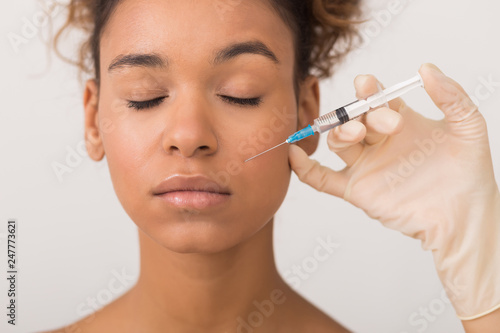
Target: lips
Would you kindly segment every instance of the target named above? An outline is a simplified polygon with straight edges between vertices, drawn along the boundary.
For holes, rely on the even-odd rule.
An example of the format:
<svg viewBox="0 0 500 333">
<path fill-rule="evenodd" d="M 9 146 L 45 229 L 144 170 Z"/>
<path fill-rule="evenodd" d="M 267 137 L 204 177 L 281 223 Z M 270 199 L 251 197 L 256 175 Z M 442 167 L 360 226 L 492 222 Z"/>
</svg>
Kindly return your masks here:
<svg viewBox="0 0 500 333">
<path fill-rule="evenodd" d="M 222 205 L 228 201 L 231 195 L 230 190 L 226 187 L 220 185 L 212 179 L 202 175 L 191 176 L 173 175 L 164 180 L 153 189 L 154 196 L 159 198 L 169 205 L 178 208 L 188 208 L 200 210 Z"/>
</svg>

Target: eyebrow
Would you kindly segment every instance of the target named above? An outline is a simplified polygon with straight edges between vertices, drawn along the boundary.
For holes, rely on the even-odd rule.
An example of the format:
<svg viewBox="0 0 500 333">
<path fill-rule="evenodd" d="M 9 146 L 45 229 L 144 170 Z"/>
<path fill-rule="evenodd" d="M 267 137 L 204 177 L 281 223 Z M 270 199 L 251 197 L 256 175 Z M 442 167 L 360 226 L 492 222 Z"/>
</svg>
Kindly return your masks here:
<svg viewBox="0 0 500 333">
<path fill-rule="evenodd" d="M 164 59 L 157 54 L 153 53 L 147 54 L 132 54 L 120 55 L 113 59 L 113 60 L 108 68 L 108 72 L 111 72 L 117 69 L 125 67 L 167 67 L 168 63 L 167 59 Z"/>
<path fill-rule="evenodd" d="M 214 58 L 211 62 L 212 65 L 218 65 L 228 61 L 242 54 L 255 54 L 264 56 L 276 64 L 280 63 L 274 52 L 273 52 L 263 43 L 259 41 L 251 41 L 247 42 L 244 42 L 232 44 L 216 52 Z M 164 68 L 168 67 L 168 60 L 155 53 L 148 53 L 144 54 L 123 54 L 114 58 L 108 68 L 108 74 L 120 68 L 129 67 Z"/>
<path fill-rule="evenodd" d="M 217 52 L 213 61 L 211 62 L 215 65 L 217 65 L 230 60 L 242 54 L 256 54 L 261 55 L 266 57 L 272 61 L 276 64 L 279 64 L 279 61 L 275 54 L 263 43 L 259 41 L 248 41 L 250 42 L 245 42 L 233 44 L 230 45 Z"/>
</svg>

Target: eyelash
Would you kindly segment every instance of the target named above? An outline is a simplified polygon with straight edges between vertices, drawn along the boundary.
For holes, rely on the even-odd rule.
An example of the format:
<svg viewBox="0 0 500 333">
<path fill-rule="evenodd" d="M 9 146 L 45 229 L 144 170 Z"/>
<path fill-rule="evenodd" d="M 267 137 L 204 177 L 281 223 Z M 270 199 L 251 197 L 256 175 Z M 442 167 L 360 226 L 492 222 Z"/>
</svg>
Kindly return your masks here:
<svg viewBox="0 0 500 333">
<path fill-rule="evenodd" d="M 220 97 L 230 103 L 245 106 L 257 106 L 261 103 L 261 99 L 260 97 L 252 98 L 238 98 L 230 96 L 220 95 Z"/>
<path fill-rule="evenodd" d="M 134 109 L 138 111 L 144 109 L 150 109 L 160 105 L 167 96 L 162 96 L 164 97 L 159 97 L 151 100 L 145 101 L 128 101 L 128 107 Z M 238 98 L 230 96 L 220 95 L 220 97 L 229 103 L 244 106 L 258 106 L 261 102 L 261 97 L 251 98 Z"/>
<path fill-rule="evenodd" d="M 167 96 L 163 96 L 151 100 L 145 101 L 128 101 L 128 107 L 134 109 L 138 111 L 144 109 L 148 109 L 153 108 L 161 104 L 161 103 L 166 97 Z"/>
</svg>

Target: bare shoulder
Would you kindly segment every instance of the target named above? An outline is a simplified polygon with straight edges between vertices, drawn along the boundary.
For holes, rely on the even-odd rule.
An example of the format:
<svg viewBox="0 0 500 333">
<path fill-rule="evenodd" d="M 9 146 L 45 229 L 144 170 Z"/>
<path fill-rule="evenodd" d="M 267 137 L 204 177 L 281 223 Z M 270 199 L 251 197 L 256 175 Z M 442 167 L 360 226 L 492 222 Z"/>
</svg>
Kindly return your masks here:
<svg viewBox="0 0 500 333">
<path fill-rule="evenodd" d="M 327 333 L 347 333 L 352 332 L 337 321 L 319 309 L 293 290 L 289 290 L 287 293 L 287 306 L 282 313 L 284 321 L 287 324 L 280 327 L 285 332 L 304 332 Z"/>
<path fill-rule="evenodd" d="M 101 332 L 105 333 L 120 332 L 121 327 L 124 323 L 122 314 L 123 306 L 123 296 L 122 296 L 95 312 L 69 325 L 52 330 L 41 332 L 38 333 L 101 333 Z"/>
<path fill-rule="evenodd" d="M 323 312 L 287 286 L 283 286 L 280 301 L 275 304 L 272 308 L 273 315 L 268 314 L 259 316 L 263 320 L 269 316 L 273 322 L 271 332 L 301 333 L 304 332 L 327 333 L 347 333 L 351 332 L 334 319 Z M 39 333 L 109 333 L 134 331 L 130 322 L 127 325 L 127 319 L 126 302 L 119 298 L 100 310 L 70 325 L 60 328 Z M 264 323 L 255 323 L 255 317 L 250 314 L 248 318 L 242 318 L 240 324 L 246 327 L 246 331 L 253 332 L 260 332 L 263 327 L 259 327 Z M 271 312 L 269 305 L 262 304 L 262 311 Z"/>
<path fill-rule="evenodd" d="M 52 330 L 40 332 L 38 333 L 68 333 L 81 332 L 81 327 L 82 327 L 84 323 L 84 319 L 64 327 L 62 327 Z"/>
<path fill-rule="evenodd" d="M 337 321 L 326 314 L 312 305 L 310 306 L 314 308 L 309 311 L 305 311 L 301 317 L 302 321 L 302 329 L 297 331 L 305 332 L 328 333 L 347 333 L 352 332 L 343 326 Z"/>
<path fill-rule="evenodd" d="M 40 332 L 38 333 L 82 333 L 95 332 L 99 332 L 102 330 L 96 330 L 95 318 L 98 316 L 99 312 L 96 312 L 84 318 L 79 320 L 76 322 L 69 325 L 52 330 Z"/>
</svg>

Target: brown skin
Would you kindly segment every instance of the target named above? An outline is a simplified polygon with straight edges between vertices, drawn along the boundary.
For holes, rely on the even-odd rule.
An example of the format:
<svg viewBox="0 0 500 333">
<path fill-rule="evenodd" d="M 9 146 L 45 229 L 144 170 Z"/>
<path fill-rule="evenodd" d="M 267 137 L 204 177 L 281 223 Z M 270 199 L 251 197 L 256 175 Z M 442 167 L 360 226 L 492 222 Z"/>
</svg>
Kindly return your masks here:
<svg viewBox="0 0 500 333">
<path fill-rule="evenodd" d="M 462 323 L 464 328 L 467 333 L 497 333 L 500 326 L 500 309 L 497 309 L 489 314 L 476 319 L 470 320 L 463 320 Z"/>
<path fill-rule="evenodd" d="M 241 163 L 255 153 L 284 141 L 288 135 L 312 122 L 319 114 L 319 81 L 311 75 L 301 84 L 297 106 L 293 86 L 294 49 L 291 31 L 265 1 L 243 2 L 222 13 L 212 1 L 158 0 L 145 2 L 127 0 L 120 4 L 105 28 L 101 41 L 101 80 L 99 88 L 94 80 L 87 81 L 84 97 L 85 113 L 85 135 L 89 156 L 98 162 L 106 155 L 115 191 L 125 210 L 139 228 L 141 267 L 138 283 L 125 294 L 98 312 L 58 332 L 70 332 L 77 327 L 82 332 L 236 332 L 239 317 L 247 321 L 248 315 L 257 309 L 252 302 L 270 300 L 272 289 L 281 290 L 283 303 L 274 306 L 274 312 L 253 332 L 343 332 L 347 331 L 288 287 L 277 272 L 274 260 L 272 238 L 273 216 L 283 201 L 288 188 L 291 172 L 288 160 L 288 149 L 280 149 L 245 164 Z M 203 174 L 230 189 L 230 200 L 221 207 L 197 211 L 168 206 L 152 194 L 152 190 L 160 181 L 173 174 Z M 233 43 L 259 40 L 278 57 L 279 65 L 259 54 L 242 54 L 218 65 L 210 64 L 215 52 Z M 118 54 L 155 53 L 168 59 L 169 65 L 163 68 L 125 67 L 108 74 L 108 67 Z M 145 101 L 168 95 L 161 104 L 151 109 L 136 111 L 127 107 L 127 100 Z M 229 103 L 219 95 L 243 98 L 263 97 L 259 106 L 241 106 Z M 263 128 L 272 129 L 272 139 L 265 143 L 248 140 Z M 318 135 L 299 142 L 309 155 L 314 152 L 318 143 Z M 276 127 L 276 110 L 283 113 L 287 120 Z M 236 164 L 240 167 L 230 174 L 227 167 Z M 220 174 L 227 176 L 222 184 Z M 240 144 L 246 140 L 246 148 Z"/>
</svg>

